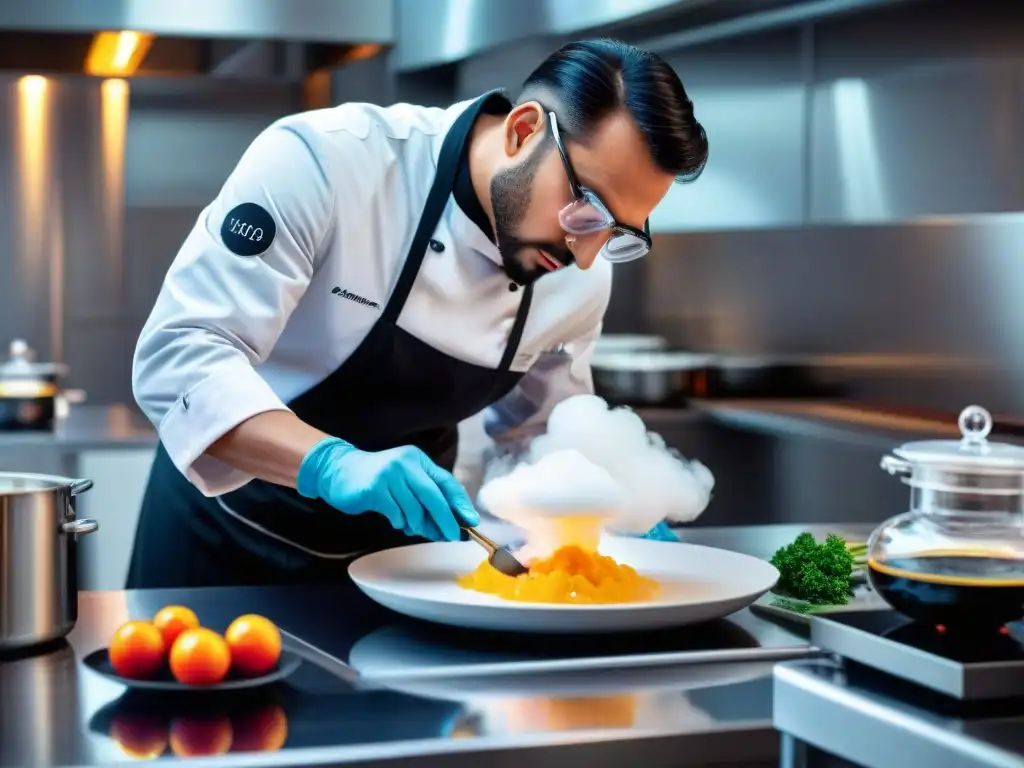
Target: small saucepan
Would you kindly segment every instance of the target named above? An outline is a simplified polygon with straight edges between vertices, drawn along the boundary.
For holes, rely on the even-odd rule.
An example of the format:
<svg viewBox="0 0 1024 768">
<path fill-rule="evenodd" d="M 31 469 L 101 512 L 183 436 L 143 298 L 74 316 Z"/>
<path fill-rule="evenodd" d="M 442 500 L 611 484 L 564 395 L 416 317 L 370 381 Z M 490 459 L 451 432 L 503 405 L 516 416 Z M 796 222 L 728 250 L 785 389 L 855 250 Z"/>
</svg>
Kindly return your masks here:
<svg viewBox="0 0 1024 768">
<path fill-rule="evenodd" d="M 713 398 L 756 398 L 766 399 L 807 398 L 837 396 L 841 393 L 844 381 L 841 371 L 819 364 L 811 356 L 753 356 L 724 354 L 715 356 L 709 365 L 706 376 L 700 381 L 692 394 L 696 397 Z"/>
<path fill-rule="evenodd" d="M 611 404 L 651 407 L 684 405 L 686 399 L 694 390 L 695 379 L 704 375 L 712 356 L 684 351 L 653 350 L 633 352 L 596 353 L 592 362 L 595 392 Z"/>
<path fill-rule="evenodd" d="M 643 407 L 684 407 L 688 399 L 766 398 L 823 397 L 839 396 L 844 386 L 841 375 L 815 363 L 809 358 L 755 357 L 698 353 L 665 349 L 661 350 L 595 354 L 592 364 L 596 393 L 613 404 Z"/>
<path fill-rule="evenodd" d="M 60 389 L 60 379 L 68 373 L 66 367 L 60 364 L 35 362 L 33 352 L 23 340 L 17 339 L 10 344 L 9 359 L 0 363 L 0 431 L 46 431 L 54 427 L 58 394 Z"/>
</svg>

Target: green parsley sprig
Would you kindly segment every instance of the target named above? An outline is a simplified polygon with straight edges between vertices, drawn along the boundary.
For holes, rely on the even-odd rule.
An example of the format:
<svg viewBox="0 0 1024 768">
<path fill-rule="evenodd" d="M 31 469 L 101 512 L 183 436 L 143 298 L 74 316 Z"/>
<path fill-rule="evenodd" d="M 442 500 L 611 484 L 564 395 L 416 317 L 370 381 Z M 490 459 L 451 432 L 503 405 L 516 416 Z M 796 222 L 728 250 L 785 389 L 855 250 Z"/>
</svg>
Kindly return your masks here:
<svg viewBox="0 0 1024 768">
<path fill-rule="evenodd" d="M 780 579 L 775 588 L 776 593 L 804 601 L 813 605 L 842 605 L 847 603 L 852 588 L 851 577 L 855 566 L 863 565 L 866 554 L 866 544 L 849 544 L 840 536 L 830 533 L 824 542 L 818 543 L 810 533 L 803 532 L 791 543 L 779 549 L 770 560 L 780 573 Z"/>
</svg>

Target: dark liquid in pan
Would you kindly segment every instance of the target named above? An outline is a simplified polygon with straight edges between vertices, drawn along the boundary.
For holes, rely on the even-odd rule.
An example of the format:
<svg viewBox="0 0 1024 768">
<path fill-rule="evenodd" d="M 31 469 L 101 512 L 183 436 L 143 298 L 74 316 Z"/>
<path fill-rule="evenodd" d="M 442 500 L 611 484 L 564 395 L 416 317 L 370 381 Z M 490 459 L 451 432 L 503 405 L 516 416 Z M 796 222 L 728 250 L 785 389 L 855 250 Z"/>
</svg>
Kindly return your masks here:
<svg viewBox="0 0 1024 768">
<path fill-rule="evenodd" d="M 916 620 L 960 630 L 990 630 L 1024 617 L 1024 560 L 981 551 L 975 553 L 924 552 L 911 558 L 903 556 L 884 560 L 869 560 L 868 573 L 872 587 L 893 608 Z"/>
</svg>

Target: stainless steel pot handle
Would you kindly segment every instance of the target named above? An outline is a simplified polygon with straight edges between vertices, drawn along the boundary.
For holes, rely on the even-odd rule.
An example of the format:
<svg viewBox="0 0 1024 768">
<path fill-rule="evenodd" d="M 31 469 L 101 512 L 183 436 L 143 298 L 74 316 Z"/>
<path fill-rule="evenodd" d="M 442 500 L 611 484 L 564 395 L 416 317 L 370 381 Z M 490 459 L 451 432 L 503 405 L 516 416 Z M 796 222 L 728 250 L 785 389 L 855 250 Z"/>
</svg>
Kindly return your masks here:
<svg viewBox="0 0 1024 768">
<path fill-rule="evenodd" d="M 912 474 L 913 468 L 909 462 L 890 455 L 886 455 L 881 460 L 880 464 L 881 468 L 890 474 L 890 475 L 908 477 Z"/>
<path fill-rule="evenodd" d="M 64 522 L 61 526 L 62 532 L 76 536 L 88 534 L 97 530 L 99 526 L 98 521 L 94 519 L 86 519 L 88 518 Z"/>
<path fill-rule="evenodd" d="M 79 479 L 71 482 L 69 489 L 69 494 L 73 497 L 85 492 L 93 487 L 93 481 L 86 479 Z"/>
</svg>

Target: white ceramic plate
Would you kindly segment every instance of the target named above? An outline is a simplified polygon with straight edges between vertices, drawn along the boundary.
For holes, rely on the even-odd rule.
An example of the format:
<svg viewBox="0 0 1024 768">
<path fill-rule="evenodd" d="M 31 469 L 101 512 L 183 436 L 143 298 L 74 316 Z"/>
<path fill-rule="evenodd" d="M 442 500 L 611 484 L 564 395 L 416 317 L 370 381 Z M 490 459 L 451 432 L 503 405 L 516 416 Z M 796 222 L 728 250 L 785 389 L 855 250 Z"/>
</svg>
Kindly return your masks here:
<svg viewBox="0 0 1024 768">
<path fill-rule="evenodd" d="M 661 596 L 652 602 L 603 605 L 571 605 L 515 602 L 461 588 L 456 582 L 457 577 L 474 569 L 484 558 L 484 552 L 473 542 L 428 543 L 390 549 L 363 556 L 350 564 L 349 573 L 359 588 L 373 600 L 394 611 L 417 619 L 464 628 L 537 633 L 582 633 L 651 630 L 696 623 L 723 617 L 750 605 L 774 586 L 780 574 L 770 563 L 750 556 L 705 546 L 618 537 L 604 537 L 599 551 L 662 583 Z"/>
</svg>

